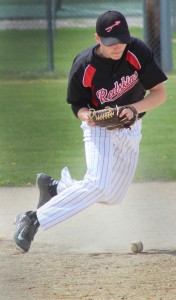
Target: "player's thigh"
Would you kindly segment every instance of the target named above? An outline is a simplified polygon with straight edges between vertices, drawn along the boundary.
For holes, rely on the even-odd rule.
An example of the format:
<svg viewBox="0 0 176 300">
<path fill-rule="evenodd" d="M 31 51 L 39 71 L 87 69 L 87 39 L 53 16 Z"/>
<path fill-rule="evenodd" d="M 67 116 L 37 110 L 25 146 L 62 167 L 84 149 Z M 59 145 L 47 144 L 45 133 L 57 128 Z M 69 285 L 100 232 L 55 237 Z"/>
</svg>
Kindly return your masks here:
<svg viewBox="0 0 176 300">
<path fill-rule="evenodd" d="M 90 127 L 84 129 L 84 135 L 85 149 L 87 169 L 86 177 L 88 177 L 92 180 L 96 181 L 98 184 L 100 188 L 106 189 L 111 179 L 113 159 L 112 155 L 113 153 L 113 146 L 111 136 L 109 132 L 106 129 L 97 127 Z"/>
</svg>

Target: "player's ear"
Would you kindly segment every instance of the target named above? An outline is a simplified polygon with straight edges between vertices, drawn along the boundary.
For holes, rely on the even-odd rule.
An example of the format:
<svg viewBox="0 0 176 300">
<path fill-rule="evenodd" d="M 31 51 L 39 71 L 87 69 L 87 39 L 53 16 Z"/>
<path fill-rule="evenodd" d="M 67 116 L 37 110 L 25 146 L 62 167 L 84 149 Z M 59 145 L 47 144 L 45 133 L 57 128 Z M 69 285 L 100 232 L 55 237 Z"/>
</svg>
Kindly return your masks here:
<svg viewBox="0 0 176 300">
<path fill-rule="evenodd" d="M 95 35 L 95 39 L 99 44 L 101 40 L 100 39 L 100 38 L 96 32 Z"/>
</svg>

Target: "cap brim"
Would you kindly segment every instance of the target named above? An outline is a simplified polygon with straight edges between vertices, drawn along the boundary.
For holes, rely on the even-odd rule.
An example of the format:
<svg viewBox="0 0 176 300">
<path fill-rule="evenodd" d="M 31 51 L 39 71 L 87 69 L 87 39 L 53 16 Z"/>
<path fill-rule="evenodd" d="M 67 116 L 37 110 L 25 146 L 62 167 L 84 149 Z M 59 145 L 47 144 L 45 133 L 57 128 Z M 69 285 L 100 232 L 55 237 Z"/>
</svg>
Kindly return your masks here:
<svg viewBox="0 0 176 300">
<path fill-rule="evenodd" d="M 104 44 L 102 45 L 109 46 L 116 44 L 128 44 L 130 41 L 130 36 L 128 35 L 124 35 L 122 36 L 117 38 L 111 37 L 100 37 L 101 41 Z"/>
</svg>

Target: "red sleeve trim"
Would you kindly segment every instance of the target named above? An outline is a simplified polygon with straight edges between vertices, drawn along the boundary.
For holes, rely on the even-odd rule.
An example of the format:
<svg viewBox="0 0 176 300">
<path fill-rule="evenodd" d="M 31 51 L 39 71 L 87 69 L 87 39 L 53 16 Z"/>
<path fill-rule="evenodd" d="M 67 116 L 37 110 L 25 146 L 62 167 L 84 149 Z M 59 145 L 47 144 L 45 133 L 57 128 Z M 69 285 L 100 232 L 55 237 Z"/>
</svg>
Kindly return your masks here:
<svg viewBox="0 0 176 300">
<path fill-rule="evenodd" d="M 96 71 L 96 69 L 92 66 L 89 64 L 85 70 L 83 78 L 83 85 L 86 87 L 91 87 L 92 85 L 92 80 Z"/>
<path fill-rule="evenodd" d="M 139 61 L 135 55 L 130 51 L 128 50 L 126 57 L 126 59 L 130 64 L 134 66 L 137 71 L 139 71 L 141 68 L 140 62 Z"/>
</svg>

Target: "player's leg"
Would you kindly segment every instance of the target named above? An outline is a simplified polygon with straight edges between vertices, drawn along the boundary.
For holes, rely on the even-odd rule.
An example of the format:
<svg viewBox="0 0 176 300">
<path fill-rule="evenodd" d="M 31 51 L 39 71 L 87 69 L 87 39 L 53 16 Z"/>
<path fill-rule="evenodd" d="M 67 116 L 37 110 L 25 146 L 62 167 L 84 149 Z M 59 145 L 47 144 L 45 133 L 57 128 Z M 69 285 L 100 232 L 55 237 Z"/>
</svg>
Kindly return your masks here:
<svg viewBox="0 0 176 300">
<path fill-rule="evenodd" d="M 111 131 L 114 146 L 113 159 L 112 181 L 108 191 L 102 202 L 107 202 L 110 204 L 116 203 L 120 203 L 123 199 L 130 184 L 134 176 L 138 160 L 139 149 L 139 145 L 141 138 L 141 121 L 138 121 L 132 128 L 131 130 L 121 130 Z M 70 175 L 69 170 L 65 167 L 61 173 L 61 177 L 60 181 L 56 181 L 51 177 L 45 174 L 39 174 L 37 181 L 40 193 L 38 208 L 44 204 L 60 192 L 69 187 L 73 185 L 76 181 L 72 179 Z M 86 158 L 88 166 L 90 166 L 93 161 L 91 155 L 88 154 L 90 150 L 87 144 L 86 151 Z M 88 169 L 85 177 L 88 176 L 89 171 L 90 167 Z"/>
<path fill-rule="evenodd" d="M 102 128 L 95 127 L 91 128 L 84 124 L 83 126 L 86 158 L 87 168 L 87 172 L 82 181 L 75 181 L 74 184 L 60 193 L 43 206 L 37 210 L 37 216 L 41 225 L 45 230 L 59 223 L 83 210 L 88 207 L 92 204 L 99 201 L 104 198 L 104 194 L 108 187 L 111 179 L 112 169 L 112 156 L 113 146 L 111 142 L 111 134 L 106 129 Z"/>
<path fill-rule="evenodd" d="M 112 156 L 113 146 L 111 142 L 111 134 L 104 129 L 98 128 L 91 128 L 85 125 L 83 126 L 84 134 L 85 148 L 87 167 L 87 173 L 82 181 L 74 181 L 73 185 L 65 189 L 58 195 L 54 197 L 43 206 L 37 209 L 36 221 L 35 219 L 35 215 L 33 215 L 33 219 L 31 224 L 27 221 L 30 215 L 28 215 L 20 221 L 18 222 L 16 231 L 14 237 L 15 242 L 19 249 L 21 248 L 23 252 L 29 250 L 31 242 L 30 237 L 30 227 L 32 228 L 35 222 L 38 220 L 45 230 L 59 223 L 83 210 L 92 204 L 99 201 L 104 198 L 104 194 L 107 189 L 111 179 L 112 169 Z M 19 235 L 21 239 L 21 231 L 23 234 L 23 228 L 25 224 L 26 226 L 22 241 L 18 239 Z M 25 241 L 25 250 L 23 244 Z M 26 219 L 27 224 L 24 223 Z"/>
<path fill-rule="evenodd" d="M 141 139 L 141 122 L 140 120 L 132 126 L 131 130 L 125 130 L 127 129 L 112 132 L 114 144 L 113 161 L 113 167 L 112 172 L 111 183 L 109 186 L 109 190 L 106 194 L 105 198 L 105 202 L 109 204 L 116 204 L 120 203 L 123 199 L 134 177 L 137 165 L 139 153 L 139 146 Z"/>
</svg>

